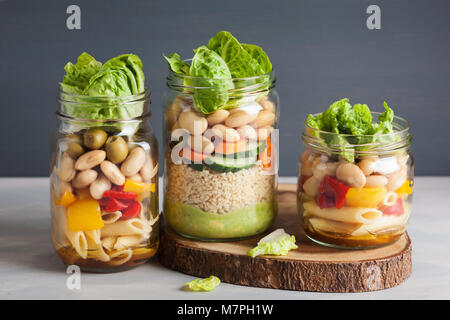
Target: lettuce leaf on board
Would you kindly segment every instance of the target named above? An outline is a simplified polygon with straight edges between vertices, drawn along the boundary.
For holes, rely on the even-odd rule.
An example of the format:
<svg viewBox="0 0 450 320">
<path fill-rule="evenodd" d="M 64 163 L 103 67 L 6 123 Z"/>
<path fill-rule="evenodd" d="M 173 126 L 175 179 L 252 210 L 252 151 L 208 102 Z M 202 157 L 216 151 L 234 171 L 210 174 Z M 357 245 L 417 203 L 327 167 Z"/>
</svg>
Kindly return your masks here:
<svg viewBox="0 0 450 320">
<path fill-rule="evenodd" d="M 215 276 L 210 276 L 210 277 L 203 279 L 197 279 L 189 282 L 185 284 L 185 286 L 188 290 L 193 291 L 211 291 L 215 289 L 220 283 L 221 282 L 219 278 Z"/>
<path fill-rule="evenodd" d="M 60 84 L 64 92 L 75 94 L 81 94 L 89 82 L 90 78 L 98 72 L 99 72 L 102 66 L 102 63 L 95 60 L 90 54 L 84 52 L 78 57 L 76 65 L 69 62 L 65 65 L 64 69 L 66 73 L 63 78 L 63 80 Z"/>
<path fill-rule="evenodd" d="M 296 241 L 295 236 L 287 234 L 282 228 L 276 230 L 264 237 L 258 242 L 257 246 L 247 252 L 247 256 L 255 257 L 261 255 L 285 255 L 291 250 L 299 247 L 295 244 Z"/>
<path fill-rule="evenodd" d="M 195 87 L 193 96 L 196 109 L 204 114 L 209 114 L 223 107 L 228 100 L 228 90 L 233 89 L 233 83 L 231 80 L 231 75 L 227 65 L 223 59 L 215 52 L 209 49 L 205 46 L 202 46 L 194 50 L 195 54 L 190 67 L 189 74 L 192 77 L 190 85 Z"/>
</svg>

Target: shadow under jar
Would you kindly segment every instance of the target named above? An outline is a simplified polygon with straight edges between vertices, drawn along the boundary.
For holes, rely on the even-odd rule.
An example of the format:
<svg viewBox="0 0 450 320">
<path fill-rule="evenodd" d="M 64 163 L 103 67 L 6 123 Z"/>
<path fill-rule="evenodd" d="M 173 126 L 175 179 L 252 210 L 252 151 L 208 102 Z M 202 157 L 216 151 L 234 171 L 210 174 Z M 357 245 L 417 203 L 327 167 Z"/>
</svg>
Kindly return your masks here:
<svg viewBox="0 0 450 320">
<path fill-rule="evenodd" d="M 155 254 L 159 245 L 158 214 L 158 149 L 156 140 L 148 121 L 151 115 L 149 107 L 150 92 L 124 97 L 91 97 L 74 95 L 60 91 L 58 99 L 61 108 L 56 112 L 58 123 L 52 139 L 52 149 L 50 165 L 50 181 L 52 222 L 51 231 L 52 241 L 56 251 L 64 263 L 79 266 L 82 270 L 92 272 L 107 272 L 122 271 L 143 263 Z"/>
<path fill-rule="evenodd" d="M 321 131 L 310 127 L 305 123 L 305 129 L 302 136 L 304 151 L 299 158 L 298 194 L 297 205 L 303 228 L 308 238 L 315 242 L 326 246 L 353 249 L 371 248 L 389 244 L 400 238 L 405 231 L 411 211 L 414 169 L 413 160 L 410 152 L 411 136 L 409 124 L 405 119 L 395 116 L 393 122 L 394 133 L 375 136 L 361 136 L 343 135 L 350 145 L 329 145 L 326 141 L 339 141 L 333 133 Z M 346 160 L 342 156 L 343 152 L 347 155 Z M 353 163 L 347 160 L 354 157 Z"/>
<path fill-rule="evenodd" d="M 278 105 L 278 96 L 275 90 L 275 77 L 273 72 L 262 76 L 239 79 L 225 79 L 232 84 L 233 89 L 222 91 L 216 87 L 195 85 L 205 83 L 204 79 L 178 75 L 169 70 L 166 93 L 164 99 L 164 152 L 165 158 L 164 181 L 164 217 L 170 227 L 181 236 L 207 241 L 221 241 L 241 239 L 262 233 L 273 224 L 277 211 L 276 198 L 277 179 L 278 137 L 277 130 L 279 114 Z M 215 79 L 207 79 L 207 83 L 214 83 Z M 211 111 L 211 105 L 218 106 Z"/>
</svg>

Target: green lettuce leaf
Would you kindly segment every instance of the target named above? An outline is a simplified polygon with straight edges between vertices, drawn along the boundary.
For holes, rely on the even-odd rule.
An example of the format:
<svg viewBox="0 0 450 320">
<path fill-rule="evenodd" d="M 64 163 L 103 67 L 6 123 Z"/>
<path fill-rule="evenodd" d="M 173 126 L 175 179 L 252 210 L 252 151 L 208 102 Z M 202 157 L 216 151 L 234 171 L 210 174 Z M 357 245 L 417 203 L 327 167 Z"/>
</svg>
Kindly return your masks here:
<svg viewBox="0 0 450 320">
<path fill-rule="evenodd" d="M 195 87 L 194 96 L 193 96 L 196 109 L 204 114 L 209 114 L 223 107 L 228 100 L 228 90 L 233 89 L 233 84 L 231 80 L 231 75 L 227 65 L 223 59 L 215 52 L 209 49 L 205 46 L 202 46 L 193 51 L 195 52 L 189 71 L 189 75 L 193 77 L 191 85 Z"/>
<path fill-rule="evenodd" d="M 62 90 L 65 92 L 75 94 L 81 94 L 89 82 L 90 78 L 98 72 L 99 72 L 102 66 L 102 63 L 95 60 L 92 56 L 85 52 L 84 52 L 78 57 L 76 65 L 69 62 L 65 65 L 64 69 L 66 73 L 63 78 L 61 85 Z"/>
<path fill-rule="evenodd" d="M 294 243 L 296 242 L 295 237 L 288 234 L 282 229 L 277 229 L 271 233 L 260 240 L 255 248 L 249 250 L 247 253 L 248 256 L 255 257 L 261 255 L 285 255 L 291 250 L 299 247 Z"/>
<path fill-rule="evenodd" d="M 250 44 L 242 44 L 243 48 L 249 53 L 251 57 L 257 61 L 260 67 L 263 71 L 265 73 L 270 73 L 272 70 L 272 65 L 267 55 L 263 50 L 262 48 L 256 45 Z"/>
<path fill-rule="evenodd" d="M 172 71 L 176 73 L 185 75 L 189 75 L 189 73 L 190 65 L 187 63 L 181 60 L 180 55 L 176 53 L 173 53 L 168 57 L 164 55 L 163 54 L 164 58 L 168 61 L 169 66 Z"/>
<path fill-rule="evenodd" d="M 221 58 L 225 61 L 233 78 L 240 78 L 257 76 L 265 74 L 264 70 L 260 65 L 256 59 L 254 59 L 231 33 L 224 31 L 220 31 L 217 35 L 209 40 L 207 47 L 219 54 Z"/>
<path fill-rule="evenodd" d="M 189 282 L 185 284 L 186 288 L 187 288 L 192 291 L 211 291 L 221 283 L 219 282 L 221 282 L 219 278 L 215 276 L 210 276 L 210 277 L 203 279 L 197 279 Z"/>
</svg>

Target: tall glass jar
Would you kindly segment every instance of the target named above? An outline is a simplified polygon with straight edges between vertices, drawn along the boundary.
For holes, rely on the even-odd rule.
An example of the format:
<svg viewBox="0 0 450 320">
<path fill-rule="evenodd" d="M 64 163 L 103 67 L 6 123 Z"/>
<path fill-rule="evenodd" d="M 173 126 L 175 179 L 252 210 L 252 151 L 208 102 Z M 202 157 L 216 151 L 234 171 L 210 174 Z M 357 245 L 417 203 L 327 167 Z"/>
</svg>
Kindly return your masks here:
<svg viewBox="0 0 450 320">
<path fill-rule="evenodd" d="M 325 141 L 342 141 L 333 133 L 321 131 L 308 126 L 305 121 L 305 129 L 302 136 L 304 150 L 299 159 L 298 194 L 298 209 L 306 236 L 315 242 L 326 246 L 348 248 L 370 248 L 388 244 L 397 241 L 406 230 L 406 225 L 411 213 L 411 206 L 414 172 L 413 159 L 410 152 L 411 136 L 409 123 L 404 118 L 394 117 L 393 124 L 394 133 L 375 136 L 360 136 L 344 135 L 349 145 L 330 145 Z"/>
<path fill-rule="evenodd" d="M 51 232 L 54 248 L 65 264 L 80 266 L 83 271 L 100 272 L 110 272 L 124 270 L 143 263 L 155 254 L 159 245 L 158 222 L 159 215 L 158 204 L 158 151 L 157 142 L 148 121 L 151 115 L 149 107 L 150 92 L 124 97 L 91 97 L 75 95 L 60 91 L 58 98 L 61 107 L 56 113 L 58 121 L 52 140 L 52 151 L 50 165 L 50 180 L 52 221 Z"/>
<path fill-rule="evenodd" d="M 214 83 L 214 79 L 195 78 L 176 74 L 169 70 L 167 81 L 168 88 L 164 97 L 164 155 L 165 159 L 164 180 L 164 215 L 168 224 L 174 231 L 183 236 L 208 241 L 223 241 L 245 238 L 264 232 L 273 222 L 277 214 L 276 193 L 277 186 L 278 132 L 279 104 L 275 86 L 275 76 L 273 72 L 262 76 L 242 79 L 224 79 L 233 83 L 233 90 L 223 91 L 213 86 L 196 86 L 192 83 Z M 213 110 L 204 107 L 212 105 L 217 106 Z"/>
</svg>

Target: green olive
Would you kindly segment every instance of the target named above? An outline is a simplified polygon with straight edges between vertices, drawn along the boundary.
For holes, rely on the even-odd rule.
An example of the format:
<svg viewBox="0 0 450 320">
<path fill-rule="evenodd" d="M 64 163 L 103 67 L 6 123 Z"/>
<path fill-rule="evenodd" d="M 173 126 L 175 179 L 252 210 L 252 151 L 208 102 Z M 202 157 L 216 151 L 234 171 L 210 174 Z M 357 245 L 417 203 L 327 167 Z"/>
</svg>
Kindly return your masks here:
<svg viewBox="0 0 450 320">
<path fill-rule="evenodd" d="M 101 129 L 96 128 L 94 129 L 90 129 L 84 133 L 84 144 L 87 148 L 92 149 L 100 149 L 104 144 L 108 137 L 107 133 L 105 131 Z"/>
<path fill-rule="evenodd" d="M 105 146 L 105 148 L 107 155 L 108 160 L 109 160 L 114 163 L 117 164 L 125 160 L 128 154 L 128 146 L 124 139 L 120 136 L 112 136 L 107 139 Z"/>
<path fill-rule="evenodd" d="M 84 149 L 82 145 L 80 143 L 76 142 L 69 142 L 68 145 L 67 152 L 69 155 L 70 156 L 75 159 L 79 157 L 80 155 L 84 153 Z"/>
</svg>

